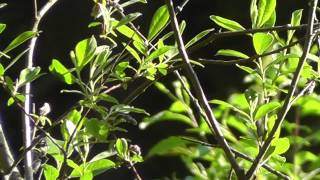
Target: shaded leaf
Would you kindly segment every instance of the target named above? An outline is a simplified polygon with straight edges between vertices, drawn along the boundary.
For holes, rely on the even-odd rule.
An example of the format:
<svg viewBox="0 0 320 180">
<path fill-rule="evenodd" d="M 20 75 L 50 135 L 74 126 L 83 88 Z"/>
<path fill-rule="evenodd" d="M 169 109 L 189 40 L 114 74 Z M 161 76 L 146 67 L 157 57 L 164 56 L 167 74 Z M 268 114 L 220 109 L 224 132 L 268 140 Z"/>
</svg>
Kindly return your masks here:
<svg viewBox="0 0 320 180">
<path fill-rule="evenodd" d="M 4 24 L 0 23 L 0 34 L 5 30 L 6 26 L 6 24 Z"/>
<path fill-rule="evenodd" d="M 115 27 L 116 28 L 126 24 L 134 20 L 143 14 L 136 12 L 138 13 L 132 13 L 127 15 L 119 21 Z"/>
<path fill-rule="evenodd" d="M 30 39 L 36 35 L 36 33 L 32 31 L 27 31 L 22 33 L 14 39 L 3 51 L 3 53 L 7 53 L 13 49 L 20 45 L 26 41 Z"/>
</svg>

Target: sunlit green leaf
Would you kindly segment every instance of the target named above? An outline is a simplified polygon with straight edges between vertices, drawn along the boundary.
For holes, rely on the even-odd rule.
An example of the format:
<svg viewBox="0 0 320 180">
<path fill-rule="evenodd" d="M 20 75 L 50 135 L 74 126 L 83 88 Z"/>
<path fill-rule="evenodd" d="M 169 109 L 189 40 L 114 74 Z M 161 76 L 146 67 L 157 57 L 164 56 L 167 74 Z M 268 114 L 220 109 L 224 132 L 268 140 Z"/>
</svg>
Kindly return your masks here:
<svg viewBox="0 0 320 180">
<path fill-rule="evenodd" d="M 128 160 L 128 154 L 129 156 L 128 148 L 128 144 L 126 140 L 127 139 L 121 138 L 117 139 L 117 140 L 115 145 L 117 153 L 119 157 L 125 160 Z"/>
<path fill-rule="evenodd" d="M 291 18 L 291 26 L 296 26 L 300 25 L 301 20 L 302 16 L 303 9 L 298 9 L 300 10 L 296 10 L 292 13 Z M 295 30 L 288 30 L 287 33 L 287 42 L 288 44 L 291 40 L 294 34 Z"/>
<path fill-rule="evenodd" d="M 271 144 L 271 145 L 275 147 L 275 149 L 273 153 L 274 154 L 282 154 L 286 152 L 289 148 L 290 146 L 290 142 L 288 138 L 277 138 L 279 139 L 274 139 Z"/>
<path fill-rule="evenodd" d="M 55 180 L 57 179 L 59 175 L 59 171 L 53 166 L 48 164 L 44 164 L 43 166 L 45 179 L 48 180 Z"/>
<path fill-rule="evenodd" d="M 134 49 L 128 45 L 124 45 L 125 49 L 140 63 L 142 62 L 142 61 L 139 55 L 135 50 L 136 49 Z"/>
<path fill-rule="evenodd" d="M 244 59 L 246 59 L 250 57 L 245 54 L 241 52 L 235 50 L 229 49 L 221 49 L 215 54 L 218 55 L 227 56 L 238 57 Z"/>
<path fill-rule="evenodd" d="M 58 77 L 67 84 L 73 84 L 75 79 L 75 78 L 71 73 L 64 65 L 60 63 L 60 61 L 56 59 L 53 59 L 51 65 L 49 67 L 49 71 Z"/>
<path fill-rule="evenodd" d="M 96 176 L 110 169 L 115 167 L 116 165 L 113 161 L 106 159 L 101 159 L 99 160 L 93 161 L 88 163 L 86 167 L 86 171 L 92 172 L 93 176 Z"/>
<path fill-rule="evenodd" d="M 3 76 L 4 75 L 5 69 L 1 63 L 0 64 L 0 76 Z"/>
<path fill-rule="evenodd" d="M 3 51 L 3 53 L 7 53 L 18 46 L 25 42 L 36 35 L 38 33 L 36 33 L 32 31 L 27 31 L 22 33 L 14 39 Z"/>
<path fill-rule="evenodd" d="M 153 16 L 151 23 L 149 27 L 148 38 L 146 39 L 150 40 L 159 33 L 166 24 L 168 22 L 169 18 L 169 14 L 168 10 L 167 5 L 163 5 L 158 9 L 157 10 Z"/>
<path fill-rule="evenodd" d="M 149 62 L 155 59 L 169 51 L 170 50 L 175 48 L 171 46 L 165 46 L 163 47 L 162 47 L 152 52 L 145 60 L 145 62 Z"/>
<path fill-rule="evenodd" d="M 34 67 L 30 68 L 27 68 L 23 69 L 20 73 L 18 84 L 19 87 L 24 85 L 25 84 L 32 81 L 36 79 L 40 76 L 42 75 L 40 73 L 39 75 L 41 68 L 39 67 Z"/>
<path fill-rule="evenodd" d="M 201 32 L 191 39 L 185 46 L 187 48 L 191 46 L 195 43 L 202 39 L 203 38 L 207 35 L 214 30 L 213 27 L 212 29 L 208 29 Z"/>
<path fill-rule="evenodd" d="M 108 137 L 110 128 L 106 122 L 102 121 L 92 118 L 93 119 L 88 119 L 84 124 L 87 133 L 92 136 L 98 140 L 104 141 Z"/>
<path fill-rule="evenodd" d="M 245 117 L 250 118 L 250 116 L 245 112 L 236 107 L 229 103 L 221 100 L 210 100 L 209 103 L 216 104 L 224 106 L 228 108 L 230 108 L 235 111 L 239 113 Z"/>
<path fill-rule="evenodd" d="M 252 28 L 256 28 L 257 24 L 258 13 L 257 0 L 251 0 L 250 9 L 250 15 L 252 26 Z"/>
<path fill-rule="evenodd" d="M 6 24 L 4 24 L 0 23 L 0 34 L 5 30 L 6 26 Z"/>
<path fill-rule="evenodd" d="M 267 33 L 255 33 L 253 36 L 253 43 L 256 53 L 260 55 L 264 53 L 272 44 L 273 43 L 273 39 L 274 39 L 272 35 Z"/>
<path fill-rule="evenodd" d="M 97 45 L 97 43 L 94 37 L 92 36 L 91 38 L 85 39 L 81 41 L 77 44 L 75 49 L 76 65 L 79 70 L 81 70 L 93 57 L 95 53 Z"/>
<path fill-rule="evenodd" d="M 245 30 L 245 28 L 237 22 L 229 19 L 224 18 L 219 16 L 211 15 L 210 18 L 212 20 L 217 24 L 222 27 L 231 31 L 240 31 Z"/>
<path fill-rule="evenodd" d="M 270 18 L 275 10 L 276 6 L 276 0 L 259 0 L 258 7 L 258 14 L 257 25 L 258 27 L 262 27 Z"/>
<path fill-rule="evenodd" d="M 144 44 L 145 43 L 141 36 L 139 35 L 133 30 L 126 25 L 122 25 L 122 26 L 116 28 L 116 30 L 125 36 L 130 39 L 134 39 L 132 40 L 139 42 L 140 44 Z M 117 23 L 116 21 L 115 23 Z"/>
<path fill-rule="evenodd" d="M 140 13 L 132 13 L 127 15 L 119 21 L 115 27 L 116 28 L 126 24 L 134 20 L 143 14 Z"/>
</svg>

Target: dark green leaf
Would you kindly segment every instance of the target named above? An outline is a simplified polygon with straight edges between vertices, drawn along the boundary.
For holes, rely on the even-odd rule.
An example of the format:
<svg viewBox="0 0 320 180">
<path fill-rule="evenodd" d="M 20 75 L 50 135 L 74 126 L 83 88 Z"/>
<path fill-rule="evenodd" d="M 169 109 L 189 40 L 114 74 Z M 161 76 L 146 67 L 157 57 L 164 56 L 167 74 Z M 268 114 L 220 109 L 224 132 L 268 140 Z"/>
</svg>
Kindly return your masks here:
<svg viewBox="0 0 320 180">
<path fill-rule="evenodd" d="M 4 51 L 3 49 L 3 53 L 8 53 L 10 51 L 23 43 L 36 35 L 38 33 L 36 33 L 32 31 L 27 31 L 22 33 L 12 41 L 5 49 Z"/>
<path fill-rule="evenodd" d="M 53 59 L 51 65 L 49 67 L 49 71 L 53 74 L 60 78 L 62 80 L 67 84 L 73 84 L 75 80 L 75 78 L 67 68 L 62 64 L 61 64 L 59 60 L 55 59 Z"/>
<path fill-rule="evenodd" d="M 101 100 L 112 103 L 117 104 L 119 104 L 119 101 L 114 97 L 110 95 L 106 94 L 100 94 L 98 97 L 99 100 Z"/>
<path fill-rule="evenodd" d="M 88 119 L 84 124 L 87 133 L 92 136 L 98 140 L 103 141 L 105 141 L 108 136 L 110 127 L 108 125 L 106 122 L 95 119 Z"/>
<path fill-rule="evenodd" d="M 264 53 L 272 44 L 273 43 L 273 39 L 274 39 L 272 35 L 267 33 L 255 33 L 253 36 L 253 43 L 256 53 L 260 55 Z"/>
<path fill-rule="evenodd" d="M 169 18 L 169 14 L 168 10 L 167 5 L 163 5 L 156 11 L 152 18 L 151 23 L 149 27 L 148 38 L 146 39 L 150 40 L 159 33 L 166 24 L 168 22 Z"/>
<path fill-rule="evenodd" d="M 210 18 L 212 20 L 217 24 L 222 27 L 231 31 L 241 31 L 246 29 L 238 23 L 238 22 L 224 18 L 219 16 L 211 15 Z"/>
<path fill-rule="evenodd" d="M 229 49 L 222 49 L 220 50 L 215 54 L 218 55 L 227 56 L 238 57 L 244 59 L 246 59 L 250 57 L 245 54 L 241 52 L 235 50 Z"/>
</svg>

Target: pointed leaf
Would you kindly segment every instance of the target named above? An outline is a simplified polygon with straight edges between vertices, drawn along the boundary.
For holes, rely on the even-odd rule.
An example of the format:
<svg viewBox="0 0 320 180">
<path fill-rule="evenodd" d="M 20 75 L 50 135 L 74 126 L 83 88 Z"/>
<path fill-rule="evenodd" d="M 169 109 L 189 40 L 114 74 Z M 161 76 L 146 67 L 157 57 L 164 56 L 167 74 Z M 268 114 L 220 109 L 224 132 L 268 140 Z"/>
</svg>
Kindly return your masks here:
<svg viewBox="0 0 320 180">
<path fill-rule="evenodd" d="M 258 9 L 258 17 L 257 21 L 258 27 L 262 27 L 270 18 L 274 12 L 276 7 L 276 0 L 259 0 Z"/>
<path fill-rule="evenodd" d="M 156 11 L 152 18 L 151 23 L 149 27 L 148 38 L 146 39 L 150 40 L 159 33 L 166 24 L 168 22 L 169 18 L 169 14 L 168 10 L 167 5 L 163 5 Z"/>
<path fill-rule="evenodd" d="M 223 49 L 219 50 L 216 54 L 217 55 L 228 56 L 237 57 L 245 59 L 246 59 L 250 57 L 245 54 L 241 52 L 235 50 L 229 49 Z"/>
<path fill-rule="evenodd" d="M 134 20 L 143 14 L 140 13 L 132 13 L 127 15 L 119 21 L 115 27 L 116 28 L 126 24 Z"/>
<path fill-rule="evenodd" d="M 228 108 L 230 108 L 235 111 L 241 114 L 245 117 L 250 118 L 250 116 L 245 112 L 236 107 L 229 103 L 221 100 L 210 100 L 209 103 L 214 104 L 216 104 L 224 106 Z"/>
<path fill-rule="evenodd" d="M 0 23 L 0 34 L 5 30 L 6 26 L 6 24 L 4 24 Z"/>
<path fill-rule="evenodd" d="M 258 10 L 256 2 L 257 4 L 257 0 L 251 0 L 250 9 L 250 15 L 252 26 L 252 28 L 256 28 L 257 24 Z"/>
<path fill-rule="evenodd" d="M 301 20 L 302 16 L 303 9 L 299 9 L 299 10 L 294 11 L 291 16 L 291 26 L 296 26 L 300 25 Z M 288 44 L 291 40 L 293 36 L 295 31 L 293 30 L 288 30 L 287 35 L 287 42 Z"/>
<path fill-rule="evenodd" d="M 62 64 L 61 64 L 59 60 L 55 59 L 53 59 L 51 65 L 49 67 L 49 71 L 60 78 L 62 80 L 67 84 L 69 84 L 69 85 L 74 83 L 75 78 L 67 68 Z"/>
<path fill-rule="evenodd" d="M 267 33 L 255 33 L 253 36 L 253 43 L 256 53 L 260 55 L 264 53 L 271 45 L 273 41 L 273 39 L 274 39 L 272 35 Z"/>
<path fill-rule="evenodd" d="M 115 145 L 118 156 L 124 160 L 129 160 L 127 159 L 129 154 L 128 149 L 128 144 L 126 140 L 127 139 L 121 138 L 117 139 L 117 140 Z"/>
<path fill-rule="evenodd" d="M 218 25 L 222 27 L 231 31 L 240 31 L 245 30 L 245 28 L 237 22 L 229 19 L 224 18 L 219 16 L 212 15 L 211 14 L 210 19 L 213 21 Z"/>
<path fill-rule="evenodd" d="M 5 49 L 4 51 L 3 49 L 3 53 L 8 53 L 10 51 L 23 43 L 36 35 L 36 33 L 32 31 L 27 31 L 22 33 L 12 41 Z"/>
<path fill-rule="evenodd" d="M 24 85 L 24 84 L 32 81 L 39 77 L 39 75 L 41 68 L 39 67 L 33 67 L 31 68 L 27 68 L 23 69 L 20 73 L 18 84 L 20 84 L 17 86 L 21 86 Z"/>
<path fill-rule="evenodd" d="M 186 48 L 190 47 L 191 46 L 195 43 L 202 39 L 203 38 L 208 34 L 214 30 L 214 28 L 210 29 L 208 29 L 201 32 L 194 37 L 186 44 Z"/>
<path fill-rule="evenodd" d="M 175 47 L 169 46 L 166 46 L 159 48 L 152 52 L 145 60 L 146 63 L 151 61 L 155 59 L 164 54 L 170 50 L 175 49 Z"/>
</svg>

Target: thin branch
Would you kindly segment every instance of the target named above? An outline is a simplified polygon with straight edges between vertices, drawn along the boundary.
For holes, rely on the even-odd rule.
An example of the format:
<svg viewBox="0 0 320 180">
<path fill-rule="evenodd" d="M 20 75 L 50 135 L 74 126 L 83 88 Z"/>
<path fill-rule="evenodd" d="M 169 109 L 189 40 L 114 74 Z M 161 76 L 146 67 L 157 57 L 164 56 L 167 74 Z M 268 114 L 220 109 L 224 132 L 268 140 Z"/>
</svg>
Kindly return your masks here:
<svg viewBox="0 0 320 180">
<path fill-rule="evenodd" d="M 296 70 L 293 77 L 288 93 L 286 97 L 282 108 L 278 114 L 278 119 L 276 120 L 274 125 L 268 137 L 259 151 L 259 152 L 252 165 L 248 171 L 246 175 L 247 179 L 251 179 L 254 175 L 256 171 L 259 167 L 261 162 L 269 147 L 273 139 L 275 134 L 280 127 L 286 115 L 290 108 L 291 103 L 290 103 L 297 86 L 303 66 L 306 60 L 311 47 L 313 38 L 314 36 L 314 31 L 313 33 L 314 27 L 315 11 L 317 6 L 318 0 L 313 0 L 311 5 L 310 8 L 308 18 L 308 25 L 306 35 L 306 39 L 303 50 L 303 54 L 301 56 Z"/>
<path fill-rule="evenodd" d="M 200 104 L 204 110 L 206 114 L 208 122 L 208 124 L 211 130 L 217 137 L 218 141 L 220 145 L 223 149 L 226 155 L 230 162 L 233 169 L 234 169 L 238 179 L 244 179 L 244 172 L 237 163 L 237 162 L 227 142 L 222 133 L 219 125 L 213 114 L 210 106 L 209 105 L 200 83 L 198 79 L 197 75 L 194 71 L 191 64 L 182 39 L 181 35 L 179 31 L 179 27 L 177 19 L 174 11 L 173 4 L 172 0 L 166 0 L 166 3 L 168 7 L 171 20 L 172 29 L 173 29 L 176 41 L 177 41 L 178 45 L 179 52 L 184 62 L 185 68 L 189 76 L 188 76 L 195 91 Z"/>
<path fill-rule="evenodd" d="M 227 65 L 231 65 L 235 64 L 251 62 L 253 60 L 267 56 L 278 53 L 291 47 L 303 41 L 304 38 L 302 38 L 294 42 L 290 43 L 290 44 L 277 49 L 260 55 L 255 55 L 250 57 L 246 59 L 242 59 L 226 60 L 217 60 L 203 59 L 201 58 L 195 61 L 206 64 L 216 64 Z"/>
<path fill-rule="evenodd" d="M 28 113 L 24 114 L 23 128 L 24 130 L 24 146 L 27 147 L 31 145 L 32 141 L 32 128 L 29 117 L 25 114 L 30 114 L 31 110 L 31 96 L 30 98 L 31 90 L 31 84 L 27 83 L 24 88 L 24 92 L 26 96 L 24 106 L 25 111 Z M 35 21 L 33 25 L 32 30 L 34 32 L 39 32 L 38 28 L 41 21 L 44 16 L 50 9 L 58 0 L 50 0 L 40 9 L 39 13 L 35 12 Z M 25 179 L 28 180 L 33 180 L 32 159 L 32 155 L 31 151 L 28 151 L 25 155 Z M 26 67 L 28 68 L 32 68 L 33 66 L 33 60 L 35 48 L 38 37 L 36 36 L 31 39 L 29 46 L 30 50 L 29 49 L 28 57 L 26 61 Z M 37 8 L 37 4 L 36 0 L 34 2 L 35 9 L 36 7 Z M 36 9 L 34 10 L 37 11 L 37 9 Z"/>
<path fill-rule="evenodd" d="M 128 163 L 130 168 L 131 168 L 136 179 L 137 180 L 143 180 L 139 174 L 133 163 L 130 161 Z"/>
</svg>

